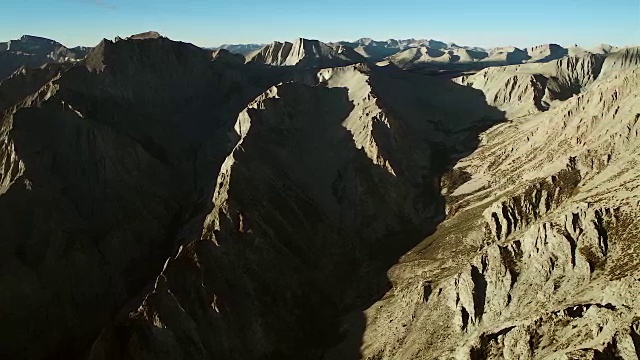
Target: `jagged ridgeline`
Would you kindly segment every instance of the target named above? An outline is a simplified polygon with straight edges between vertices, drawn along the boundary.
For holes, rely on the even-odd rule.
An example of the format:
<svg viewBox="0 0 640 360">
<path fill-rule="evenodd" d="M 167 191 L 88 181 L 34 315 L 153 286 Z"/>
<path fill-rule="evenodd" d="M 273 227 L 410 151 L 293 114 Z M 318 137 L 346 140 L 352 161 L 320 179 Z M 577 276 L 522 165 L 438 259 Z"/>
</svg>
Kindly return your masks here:
<svg viewBox="0 0 640 360">
<path fill-rule="evenodd" d="M 303 39 L 261 47 L 229 45 L 207 50 L 149 32 L 114 41 L 104 40 L 85 54 L 18 66 L 0 84 L 0 289 L 0 358 L 15 359 L 437 359 L 635 358 L 639 348 L 638 253 L 638 121 L 640 117 L 640 52 L 638 48 L 586 50 L 547 45 L 528 49 L 480 49 L 430 40 L 376 41 L 369 39 L 331 44 Z M 430 76 L 415 70 L 419 64 L 469 64 L 486 70 L 460 76 Z M 0 49 L 5 54 L 35 40 L 27 37 Z M 61 45 L 39 39 L 32 49 Z"/>
<path fill-rule="evenodd" d="M 19 39 L 6 42 L 0 42 L 0 80 L 4 79 L 23 66 L 34 67 L 38 67 L 50 62 L 72 62 L 83 58 L 89 50 L 89 48 L 80 46 L 72 48 L 68 48 L 57 42 L 49 39 L 35 36 L 25 35 Z"/>
</svg>

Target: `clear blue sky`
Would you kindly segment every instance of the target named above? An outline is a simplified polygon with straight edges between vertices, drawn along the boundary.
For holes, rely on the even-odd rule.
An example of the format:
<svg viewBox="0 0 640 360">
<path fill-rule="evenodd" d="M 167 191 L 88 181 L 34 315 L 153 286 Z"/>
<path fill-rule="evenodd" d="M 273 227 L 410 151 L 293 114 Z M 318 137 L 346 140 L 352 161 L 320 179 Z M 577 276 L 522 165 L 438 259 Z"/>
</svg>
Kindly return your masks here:
<svg viewBox="0 0 640 360">
<path fill-rule="evenodd" d="M 467 45 L 486 46 L 513 45 L 522 47 L 551 42 L 567 45 L 577 44 L 587 46 L 603 43 L 618 45 L 640 44 L 640 0 L 431 0 L 316 0 L 122 0 L 0 0 L 0 41 L 18 38 L 24 33 L 52 38 L 68 46 L 83 45 L 94 45 L 104 38 L 129 35 L 149 30 L 156 30 L 172 39 L 190 42 L 204 47 L 226 43 L 264 43 L 276 40 L 289 40 L 297 37 L 316 38 L 324 41 L 347 40 L 366 37 L 382 40 L 390 38 L 432 38 Z"/>
</svg>

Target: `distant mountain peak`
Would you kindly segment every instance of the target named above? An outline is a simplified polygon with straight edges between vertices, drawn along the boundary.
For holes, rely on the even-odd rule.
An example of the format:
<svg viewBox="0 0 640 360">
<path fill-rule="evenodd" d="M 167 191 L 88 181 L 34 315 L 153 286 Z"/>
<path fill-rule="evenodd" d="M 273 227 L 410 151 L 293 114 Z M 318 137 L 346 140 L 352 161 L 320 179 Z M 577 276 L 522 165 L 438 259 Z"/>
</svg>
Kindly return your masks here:
<svg viewBox="0 0 640 360">
<path fill-rule="evenodd" d="M 212 59 L 215 60 L 220 60 L 233 63 L 237 63 L 241 64 L 245 62 L 245 57 L 241 54 L 233 53 L 226 49 L 222 48 L 218 49 L 217 49 L 212 52 Z"/>
<path fill-rule="evenodd" d="M 142 33 L 136 34 L 129 37 L 127 38 L 130 39 L 155 39 L 163 37 L 159 32 L 155 31 L 148 31 Z"/>
<path fill-rule="evenodd" d="M 38 36 L 30 35 L 24 35 L 20 37 L 19 41 L 24 42 L 40 43 L 49 44 L 59 44 L 59 43 L 53 40 L 46 38 Z"/>
<path fill-rule="evenodd" d="M 330 45 L 318 40 L 302 38 L 296 38 L 293 43 L 284 41 L 284 43 L 276 41 L 252 53 L 247 56 L 247 62 L 261 64 L 276 66 L 320 67 L 342 66 L 364 61 L 366 59 L 351 48 L 348 49 L 340 45 Z"/>
</svg>

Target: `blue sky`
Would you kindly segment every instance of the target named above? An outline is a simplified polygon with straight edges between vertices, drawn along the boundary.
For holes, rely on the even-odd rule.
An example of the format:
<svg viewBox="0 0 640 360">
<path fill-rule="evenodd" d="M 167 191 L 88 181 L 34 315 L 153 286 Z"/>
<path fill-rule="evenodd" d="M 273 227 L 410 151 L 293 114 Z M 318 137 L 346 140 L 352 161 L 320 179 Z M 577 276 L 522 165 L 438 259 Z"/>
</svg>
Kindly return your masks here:
<svg viewBox="0 0 640 360">
<path fill-rule="evenodd" d="M 606 43 L 617 45 L 640 44 L 640 0 L 443 0 L 439 1 L 421 0 L 319 0 L 315 1 L 301 0 L 181 0 L 0 0 L 0 41 L 18 38 L 24 33 L 52 38 L 68 46 L 97 44 L 101 39 L 129 35 L 149 30 L 156 30 L 172 39 L 190 42 L 202 46 L 211 46 L 223 43 L 264 43 L 276 40 L 289 40 L 299 37 L 313 38 L 325 41 L 348 40 L 366 37 L 382 40 L 390 38 L 432 38 L 467 45 L 486 46 L 513 45 L 522 47 L 551 42 L 567 45 L 577 44 L 585 46 Z"/>
</svg>

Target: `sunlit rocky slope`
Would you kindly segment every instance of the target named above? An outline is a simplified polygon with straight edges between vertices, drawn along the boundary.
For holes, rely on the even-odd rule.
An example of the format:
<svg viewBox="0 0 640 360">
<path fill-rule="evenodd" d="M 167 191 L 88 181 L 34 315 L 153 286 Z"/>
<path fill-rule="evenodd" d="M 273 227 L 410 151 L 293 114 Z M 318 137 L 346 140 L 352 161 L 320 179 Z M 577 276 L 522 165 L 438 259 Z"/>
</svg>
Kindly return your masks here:
<svg viewBox="0 0 640 360">
<path fill-rule="evenodd" d="M 223 49 L 214 52 L 149 33 L 95 45 L 84 59 L 21 69 L 0 83 L 0 288 L 0 358 L 15 359 L 558 359 L 637 358 L 640 347 L 638 285 L 638 129 L 640 117 L 640 52 L 637 47 L 596 51 L 565 51 L 551 46 L 526 49 L 527 63 L 486 69 L 456 77 L 424 75 L 370 59 L 374 42 L 363 39 L 355 47 L 301 39 L 294 43 L 273 43 L 244 58 Z M 388 42 L 385 46 L 433 46 L 445 52 L 457 45 L 431 41 L 420 44 Z M 519 54 L 514 48 L 487 52 L 487 56 L 510 58 Z M 482 50 L 457 46 L 459 54 Z"/>
</svg>

